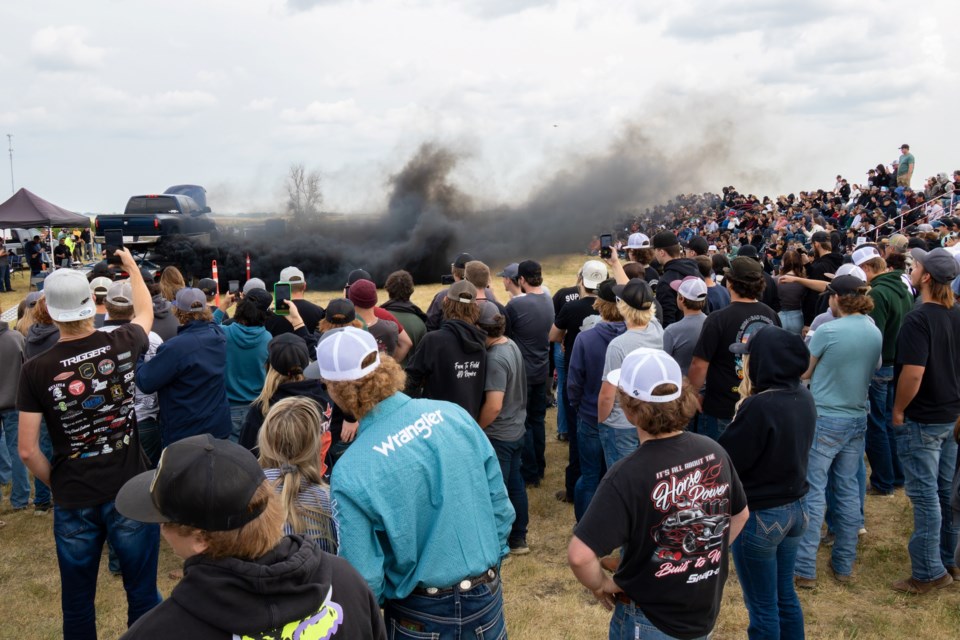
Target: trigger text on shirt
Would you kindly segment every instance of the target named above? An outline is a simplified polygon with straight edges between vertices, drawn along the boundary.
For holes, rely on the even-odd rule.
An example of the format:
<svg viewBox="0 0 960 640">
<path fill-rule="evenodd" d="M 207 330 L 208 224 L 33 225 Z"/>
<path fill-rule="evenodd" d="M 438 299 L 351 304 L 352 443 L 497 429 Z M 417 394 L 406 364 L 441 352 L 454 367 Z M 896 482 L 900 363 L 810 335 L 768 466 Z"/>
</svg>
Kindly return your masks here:
<svg viewBox="0 0 960 640">
<path fill-rule="evenodd" d="M 432 427 L 443 422 L 443 418 L 440 410 L 427 413 L 423 413 L 419 419 L 389 436 L 379 445 L 373 445 L 373 450 L 387 457 L 392 452 L 419 437 L 427 440 L 432 434 Z"/>
</svg>

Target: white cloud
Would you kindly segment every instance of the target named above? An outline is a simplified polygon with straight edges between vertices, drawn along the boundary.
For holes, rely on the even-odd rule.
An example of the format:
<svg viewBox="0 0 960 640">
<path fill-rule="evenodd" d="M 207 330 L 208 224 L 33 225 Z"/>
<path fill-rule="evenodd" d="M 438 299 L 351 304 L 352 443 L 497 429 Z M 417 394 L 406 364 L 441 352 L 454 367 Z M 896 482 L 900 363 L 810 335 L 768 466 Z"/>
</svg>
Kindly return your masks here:
<svg viewBox="0 0 960 640">
<path fill-rule="evenodd" d="M 281 120 L 294 125 L 339 124 L 345 124 L 355 122 L 360 118 L 361 114 L 353 98 L 334 102 L 324 102 L 314 101 L 303 109 L 286 108 L 281 111 L 280 116 Z"/>
<path fill-rule="evenodd" d="M 30 48 L 35 64 L 41 68 L 51 70 L 70 70 L 91 69 L 101 66 L 105 53 L 105 49 L 90 45 L 85 42 L 87 35 L 86 29 L 78 26 L 48 26 L 37 31 L 31 39 Z"/>
<path fill-rule="evenodd" d="M 272 109 L 276 101 L 275 98 L 259 98 L 249 101 L 244 108 L 247 111 L 267 111 Z"/>
</svg>

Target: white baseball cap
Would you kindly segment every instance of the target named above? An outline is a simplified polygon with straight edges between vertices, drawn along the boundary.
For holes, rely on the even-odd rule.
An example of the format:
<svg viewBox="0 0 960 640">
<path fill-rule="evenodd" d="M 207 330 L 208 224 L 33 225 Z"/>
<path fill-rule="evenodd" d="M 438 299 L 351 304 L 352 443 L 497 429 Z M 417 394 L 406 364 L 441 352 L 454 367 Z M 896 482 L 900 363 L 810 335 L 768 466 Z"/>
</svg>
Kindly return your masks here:
<svg viewBox="0 0 960 640">
<path fill-rule="evenodd" d="M 596 289 L 600 283 L 607 279 L 607 270 L 606 266 L 603 262 L 595 260 L 590 260 L 585 262 L 581 270 L 581 275 L 584 287 L 587 289 Z"/>
<path fill-rule="evenodd" d="M 112 284 L 106 296 L 105 300 L 115 306 L 125 308 L 133 306 L 133 292 L 131 283 L 127 280 L 123 280 Z"/>
<path fill-rule="evenodd" d="M 660 349 L 641 347 L 629 353 L 623 360 L 620 368 L 609 372 L 606 380 L 630 396 L 650 403 L 665 403 L 678 399 L 681 394 L 683 377 L 679 364 L 670 356 Z M 666 395 L 653 395 L 653 391 L 662 384 L 674 384 L 677 388 L 676 392 Z"/>
<path fill-rule="evenodd" d="M 861 248 L 860 248 L 853 252 L 852 257 L 853 263 L 857 266 L 859 266 L 865 262 L 875 258 L 879 258 L 881 257 L 877 249 L 871 246 L 866 246 Z"/>
<path fill-rule="evenodd" d="M 44 295 L 50 317 L 57 322 L 70 322 L 92 318 L 97 314 L 89 283 L 86 278 L 81 272 L 70 269 L 59 269 L 44 279 Z"/>
<path fill-rule="evenodd" d="M 283 269 L 280 273 L 280 282 L 305 282 L 305 277 L 303 272 L 296 267 L 292 266 Z"/>
<path fill-rule="evenodd" d="M 380 364 L 379 350 L 375 339 L 368 331 L 349 326 L 329 332 L 317 347 L 317 363 L 321 379 L 332 381 L 349 381 L 361 379 L 376 369 Z M 374 361 L 364 367 L 362 363 L 371 354 L 376 354 Z"/>
<path fill-rule="evenodd" d="M 634 249 L 647 248 L 651 247 L 651 242 L 649 237 L 642 233 L 632 233 L 628 239 L 628 243 L 625 248 L 628 249 Z"/>
<path fill-rule="evenodd" d="M 701 301 L 705 300 L 708 294 L 708 289 L 704 281 L 700 278 L 696 276 L 688 276 L 682 279 L 671 281 L 670 285 L 672 289 L 688 300 L 695 301 Z"/>
<path fill-rule="evenodd" d="M 99 293 L 101 295 L 105 295 L 113 284 L 113 279 L 101 276 L 95 278 L 90 282 L 89 286 L 91 294 L 96 295 Z"/>
<path fill-rule="evenodd" d="M 839 267 L 833 277 L 837 277 L 845 275 L 852 275 L 866 282 L 867 278 L 865 272 L 860 267 L 850 263 L 844 263 Z"/>
</svg>

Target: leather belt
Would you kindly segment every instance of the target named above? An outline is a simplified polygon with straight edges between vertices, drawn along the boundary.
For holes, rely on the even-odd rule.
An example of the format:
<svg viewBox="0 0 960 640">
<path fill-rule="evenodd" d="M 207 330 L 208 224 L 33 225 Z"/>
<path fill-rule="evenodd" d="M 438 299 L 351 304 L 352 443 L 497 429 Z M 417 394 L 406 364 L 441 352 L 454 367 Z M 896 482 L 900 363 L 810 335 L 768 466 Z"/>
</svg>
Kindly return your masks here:
<svg viewBox="0 0 960 640">
<path fill-rule="evenodd" d="M 491 567 L 490 569 L 476 576 L 466 578 L 451 586 L 443 588 L 433 587 L 419 587 L 414 589 L 413 594 L 418 595 L 434 596 L 447 594 L 456 591 L 467 591 L 478 586 L 492 582 L 498 577 L 499 573 L 497 567 Z"/>
<path fill-rule="evenodd" d="M 631 598 L 621 591 L 616 593 L 615 596 L 618 601 L 626 605 L 635 605 L 635 602 Z"/>
</svg>

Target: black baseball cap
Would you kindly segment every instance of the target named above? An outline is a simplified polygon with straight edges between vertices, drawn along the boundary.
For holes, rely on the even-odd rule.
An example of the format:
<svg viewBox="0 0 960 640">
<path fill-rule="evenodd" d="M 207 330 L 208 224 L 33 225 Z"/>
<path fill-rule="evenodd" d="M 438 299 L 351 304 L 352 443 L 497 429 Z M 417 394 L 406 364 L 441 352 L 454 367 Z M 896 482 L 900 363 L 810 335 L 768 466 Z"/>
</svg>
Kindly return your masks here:
<svg viewBox="0 0 960 640">
<path fill-rule="evenodd" d="M 294 373 L 302 373 L 310 363 L 309 350 L 304 339 L 294 333 L 285 333 L 277 336 L 268 343 L 268 359 L 270 367 L 282 375 L 289 376 Z"/>
<path fill-rule="evenodd" d="M 632 308 L 643 311 L 648 310 L 651 308 L 655 299 L 655 295 L 651 287 L 645 280 L 639 278 L 635 278 L 622 285 L 617 285 L 612 288 L 614 295 Z"/>
<path fill-rule="evenodd" d="M 470 254 L 466 253 L 460 253 L 454 260 L 452 264 L 453 267 L 459 269 L 464 269 L 466 264 L 474 260 L 474 259 Z"/>
<path fill-rule="evenodd" d="M 366 270 L 360 269 L 355 269 L 348 274 L 348 276 L 346 285 L 349 286 L 353 284 L 357 281 L 362 279 L 371 281 L 373 280 L 370 274 Z"/>
<path fill-rule="evenodd" d="M 695 236 L 688 241 L 687 248 L 692 250 L 698 255 L 706 255 L 708 252 L 709 245 L 706 239 L 701 236 Z"/>
<path fill-rule="evenodd" d="M 273 302 L 273 297 L 270 293 L 263 289 L 254 289 L 245 294 L 244 299 L 253 303 L 261 311 L 267 311 Z"/>
<path fill-rule="evenodd" d="M 203 291 L 206 296 L 212 296 L 216 294 L 218 290 L 218 286 L 216 281 L 211 278 L 204 278 L 199 281 L 198 288 Z"/>
<path fill-rule="evenodd" d="M 668 231 L 663 231 L 654 235 L 652 242 L 654 249 L 662 249 L 679 245 L 679 242 L 676 235 L 672 232 Z"/>
<path fill-rule="evenodd" d="M 737 256 L 731 262 L 731 267 L 725 269 L 724 276 L 737 281 L 756 281 L 762 278 L 763 267 L 756 259 L 742 256 Z"/>
<path fill-rule="evenodd" d="M 831 242 L 829 234 L 824 231 L 818 231 L 811 235 L 811 242 L 818 243 L 826 243 Z"/>
<path fill-rule="evenodd" d="M 752 244 L 747 244 L 741 246 L 738 251 L 737 257 L 745 257 L 754 259 L 759 260 L 759 253 L 756 247 Z"/>
<path fill-rule="evenodd" d="M 597 292 L 597 297 L 601 300 L 608 302 L 615 303 L 617 296 L 614 292 L 614 287 L 617 286 L 615 278 L 610 278 L 601 282 L 598 286 Z"/>
<path fill-rule="evenodd" d="M 355 304 L 347 299 L 339 298 L 331 301 L 328 305 L 325 311 L 325 317 L 331 324 L 347 324 L 353 322 L 356 317 Z"/>
<path fill-rule="evenodd" d="M 524 260 L 518 264 L 518 277 L 523 277 L 526 279 L 542 276 L 542 270 L 541 266 L 538 262 L 531 260 Z"/>
<path fill-rule="evenodd" d="M 850 275 L 835 276 L 825 288 L 828 293 L 841 296 L 856 295 L 862 294 L 867 283 L 856 276 Z"/>
<path fill-rule="evenodd" d="M 139 474 L 126 482 L 116 496 L 116 509 L 124 516 L 138 522 L 159 523 L 169 522 L 191 526 L 206 531 L 224 531 L 237 529 L 257 518 L 267 505 L 251 511 L 248 506 L 256 491 L 266 478 L 254 455 L 239 444 L 203 434 L 186 438 L 164 448 L 156 469 Z"/>
</svg>

